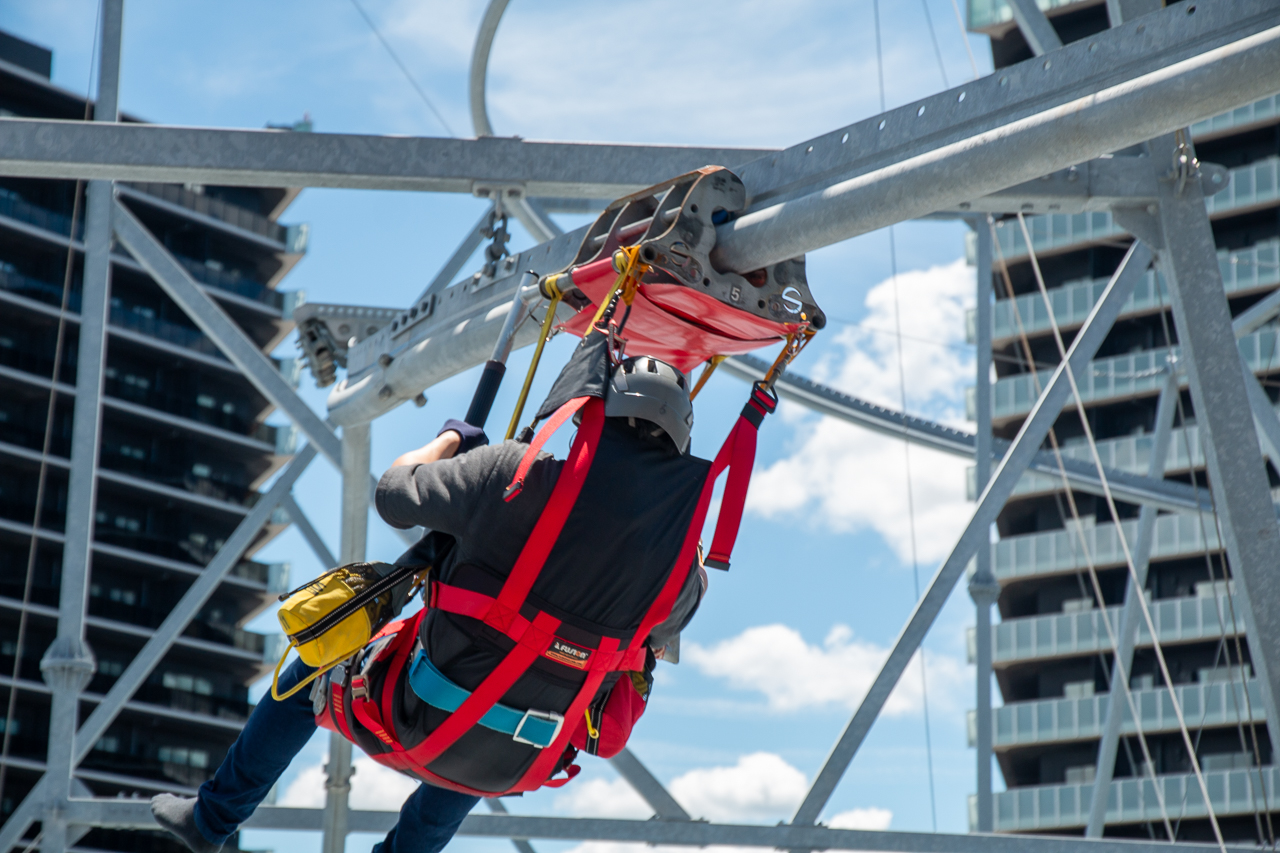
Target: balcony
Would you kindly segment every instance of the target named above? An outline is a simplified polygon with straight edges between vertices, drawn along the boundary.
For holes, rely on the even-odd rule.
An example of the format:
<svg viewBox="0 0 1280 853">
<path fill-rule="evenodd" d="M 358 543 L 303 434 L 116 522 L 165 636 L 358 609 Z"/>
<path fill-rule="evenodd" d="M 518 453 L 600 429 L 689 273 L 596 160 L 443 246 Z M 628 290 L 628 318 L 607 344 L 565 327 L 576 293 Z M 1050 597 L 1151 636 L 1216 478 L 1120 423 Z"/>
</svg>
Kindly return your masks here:
<svg viewBox="0 0 1280 853">
<path fill-rule="evenodd" d="M 1093 788 L 1091 783 L 1021 787 L 995 794 L 995 832 L 1014 832 L 1060 830 L 1083 827 L 1087 822 Z M 1278 778 L 1275 767 L 1203 772 L 1215 816 L 1251 815 L 1275 802 Z M 1120 779 L 1111 782 L 1105 821 L 1108 825 L 1128 823 L 1161 822 L 1162 816 L 1154 782 L 1149 777 Z M 1191 773 L 1157 776 L 1169 816 L 1171 820 L 1205 818 L 1208 814 L 1197 780 Z M 976 826 L 976 798 L 970 797 L 970 831 Z"/>
<path fill-rule="evenodd" d="M 247 299 L 261 303 L 283 313 L 286 306 L 286 299 L 292 297 L 292 293 L 276 291 L 236 270 L 229 271 L 217 264 L 211 265 L 206 262 L 201 262 L 175 254 L 175 260 L 196 280 L 206 285 L 238 295 Z M 291 319 L 291 308 L 289 314 Z"/>
<path fill-rule="evenodd" d="M 1001 748 L 1101 738 L 1109 693 L 1078 698 L 1059 698 L 1015 703 L 993 709 L 993 747 Z M 1266 721 L 1259 683 L 1251 678 L 1244 684 L 1233 682 L 1195 683 L 1175 686 L 1175 691 L 1185 717 L 1200 728 Z M 1168 690 L 1162 688 L 1157 690 L 1132 690 L 1132 697 L 1141 717 L 1141 731 L 1146 734 L 1181 731 Z M 1127 701 L 1121 701 L 1121 734 L 1131 735 L 1139 732 Z M 976 746 L 976 711 L 968 713 L 969 747 Z"/>
<path fill-rule="evenodd" d="M 1088 566 L 1080 540 L 1083 535 L 1089 558 L 1097 568 L 1127 565 L 1115 523 L 1083 524 L 1080 533 L 1066 529 L 1007 537 L 992 545 L 992 569 L 1000 581 L 1073 573 L 1086 570 Z M 1211 519 L 1202 523 L 1199 517 L 1189 514 L 1168 514 L 1157 516 L 1151 552 L 1151 560 L 1193 556 L 1223 548 Z M 1124 540 L 1132 548 L 1137 539 L 1137 519 L 1120 522 Z"/>
<path fill-rule="evenodd" d="M 1159 392 L 1165 380 L 1167 364 L 1178 352 L 1177 346 L 1170 348 L 1160 348 L 1096 360 L 1090 363 L 1090 369 L 1075 375 L 1084 404 L 1101 404 Z M 1050 370 L 1041 370 L 1035 374 L 1025 373 L 1002 378 L 992 385 L 992 419 L 997 422 L 1004 422 L 1027 415 L 1038 398 L 1037 386 L 1043 387 L 1052 375 Z M 1254 373 L 1280 369 L 1277 348 L 1278 328 L 1264 327 L 1238 339 L 1238 347 Z M 976 415 L 975 391 L 971 386 L 966 392 L 966 415 L 972 421 Z"/>
<path fill-rule="evenodd" d="M 71 217 L 28 203 L 19 193 L 4 187 L 0 187 L 0 215 L 33 225 L 39 228 L 66 236 L 71 236 Z M 81 239 L 83 232 L 83 216 L 77 224 L 75 239 Z"/>
<path fill-rule="evenodd" d="M 1109 468 L 1146 476 L 1148 472 L 1154 436 L 1151 432 L 1097 441 L 1097 449 L 1103 465 Z M 1171 473 L 1203 468 L 1205 460 L 1197 425 L 1192 424 L 1187 427 L 1173 429 L 1164 471 Z M 1013 497 L 1057 491 L 1062 489 L 1061 477 L 1029 471 L 1023 474 L 1012 493 Z M 1063 457 L 1093 463 L 1093 457 L 1086 443 L 1072 442 L 1061 446 Z M 967 470 L 967 499 L 973 501 L 977 498 L 975 469 L 971 465 Z M 1280 407 L 1276 414 L 1280 418 Z"/>
<path fill-rule="evenodd" d="M 181 256 L 175 256 L 178 261 L 197 281 L 265 305 L 286 314 L 286 302 L 293 294 L 272 290 L 261 283 L 236 271 L 228 272 L 217 266 L 213 266 Z M 32 205 L 10 190 L 0 187 L 0 215 L 33 225 L 44 230 L 68 236 L 70 231 L 70 217 Z M 36 287 L 44 296 L 25 294 L 42 301 L 50 301 L 48 288 L 53 287 L 53 304 L 59 304 L 61 296 L 61 287 L 41 282 L 35 282 Z M 83 226 L 80 222 L 75 239 L 81 238 Z M 78 293 L 72 298 L 78 311 Z"/>
<path fill-rule="evenodd" d="M 1119 631 L 1120 606 L 1115 606 L 1100 610 L 1048 614 L 1003 621 L 993 626 L 993 664 L 1004 665 L 1054 658 L 1109 653 L 1113 647 L 1102 619 L 1104 612 L 1114 633 Z M 1243 626 L 1233 627 L 1232 612 L 1242 612 L 1240 602 L 1227 603 L 1226 595 L 1162 599 L 1150 603 L 1151 615 L 1161 644 L 1184 643 L 1219 639 L 1224 635 L 1233 636 L 1243 631 Z M 1151 646 L 1152 640 L 1144 620 L 1139 620 L 1138 647 Z M 967 629 L 969 663 L 975 662 L 975 628 Z"/>
<path fill-rule="evenodd" d="M 192 191 L 182 186 L 173 184 L 142 183 L 128 182 L 123 185 L 146 195 L 218 220 L 232 226 L 258 235 L 283 246 L 288 246 L 289 231 L 287 227 L 251 211 L 216 198 Z"/>
<path fill-rule="evenodd" d="M 1027 217 L 1026 221 L 1034 250 L 1039 254 L 1087 243 L 1094 243 L 1127 235 L 1125 231 L 1115 224 L 1109 212 L 1091 212 L 1078 214 L 1051 214 Z M 1218 215 L 1273 203 L 1280 199 L 1277 174 L 1280 169 L 1280 157 L 1272 157 L 1230 170 L 1227 187 L 1205 200 L 1210 215 Z M 996 236 L 1000 252 L 1007 261 L 1024 258 L 1029 254 L 1020 226 L 1015 219 L 996 222 Z"/>
<path fill-rule="evenodd" d="M 968 30 L 981 31 L 1012 21 L 1012 13 L 1005 0 L 968 0 Z M 1081 0 L 1037 0 L 1037 6 L 1044 12 L 1081 2 Z"/>
<path fill-rule="evenodd" d="M 1249 248 L 1230 252 L 1220 249 L 1218 257 L 1225 290 L 1229 295 L 1280 284 L 1280 240 L 1268 240 Z M 1019 336 L 1018 319 L 1028 336 L 1051 331 L 1052 325 L 1044 300 L 1038 292 L 1017 296 L 1014 300 L 1000 299 L 993 304 L 993 344 L 1000 346 Z M 1069 281 L 1049 291 L 1053 306 L 1053 315 L 1062 330 L 1082 325 L 1105 289 L 1109 279 Z M 1171 304 L 1165 281 L 1153 270 L 1149 270 L 1121 310 L 1120 318 L 1162 310 Z M 967 339 L 970 344 L 976 342 L 976 311 L 972 309 L 967 312 Z"/>
</svg>

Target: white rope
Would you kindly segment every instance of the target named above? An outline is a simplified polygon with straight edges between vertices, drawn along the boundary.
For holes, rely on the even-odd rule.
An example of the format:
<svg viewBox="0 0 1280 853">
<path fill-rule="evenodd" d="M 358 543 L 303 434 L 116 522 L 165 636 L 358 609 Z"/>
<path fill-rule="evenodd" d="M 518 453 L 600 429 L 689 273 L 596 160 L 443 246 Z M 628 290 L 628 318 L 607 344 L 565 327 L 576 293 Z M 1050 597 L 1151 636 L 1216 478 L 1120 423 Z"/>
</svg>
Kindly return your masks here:
<svg viewBox="0 0 1280 853">
<path fill-rule="evenodd" d="M 1225 843 L 1211 802 L 1209 793 L 1183 713 L 1146 598 L 1143 586 L 1139 582 L 1136 569 L 1105 471 L 1093 434 L 1053 310 L 1052 300 L 1047 291 L 1022 213 L 1018 213 L 1018 220 L 1028 247 L 1029 256 L 1038 286 L 1044 300 L 1066 377 L 1071 385 L 1074 403 L 1098 474 L 1110 514 L 1116 521 L 1115 530 L 1124 555 L 1133 590 L 1152 640 L 1153 646 L 1194 774 L 1200 789 L 1214 834 L 1222 853 L 1226 853 Z M 1103 619 L 1107 626 L 1114 649 L 1118 649 L 1104 609 Z M 1159 783 L 1155 785 L 1159 794 Z"/>
<path fill-rule="evenodd" d="M 1101 619 L 1108 635 L 1114 664 L 1109 677 L 1109 690 L 1114 691 L 1118 682 L 1133 718 L 1145 765 L 1150 776 L 1168 839 L 1173 842 L 1176 836 L 1154 768 L 1154 763 L 1135 701 L 1129 688 L 1129 674 L 1119 659 L 1117 639 L 1108 616 L 1095 565 L 1084 534 L 1072 487 L 1067 477 L 1055 430 L 1051 428 L 1048 435 L 1072 517 L 1073 525 L 1088 571 L 1094 595 L 1098 603 Z M 988 226 L 991 230 L 998 261 L 1012 297 L 1012 288 L 1008 276 L 1008 266 L 998 242 L 994 240 L 994 220 L 988 214 Z M 1016 301 L 1010 298 L 1023 347 L 1028 355 L 1031 351 L 1029 339 L 1024 328 Z M 1037 396 L 1041 393 L 1039 378 L 1035 376 Z"/>
<path fill-rule="evenodd" d="M 936 793 L 931 738 L 925 651 L 922 643 L 919 651 L 921 667 L 921 680 L 925 743 L 929 788 L 931 816 L 933 831 L 937 831 Z M 894 297 L 894 317 L 901 405 L 903 414 L 907 415 L 907 402 L 898 292 L 896 246 L 893 226 L 889 226 L 891 273 L 891 285 Z M 906 431 L 906 423 L 904 419 L 903 430 L 903 443 L 915 602 L 920 601 L 920 592 L 913 490 L 911 472 L 910 441 Z M 882 114 L 886 110 L 885 82 L 879 9 L 879 0 L 872 1 L 878 76 L 879 101 Z"/>
</svg>

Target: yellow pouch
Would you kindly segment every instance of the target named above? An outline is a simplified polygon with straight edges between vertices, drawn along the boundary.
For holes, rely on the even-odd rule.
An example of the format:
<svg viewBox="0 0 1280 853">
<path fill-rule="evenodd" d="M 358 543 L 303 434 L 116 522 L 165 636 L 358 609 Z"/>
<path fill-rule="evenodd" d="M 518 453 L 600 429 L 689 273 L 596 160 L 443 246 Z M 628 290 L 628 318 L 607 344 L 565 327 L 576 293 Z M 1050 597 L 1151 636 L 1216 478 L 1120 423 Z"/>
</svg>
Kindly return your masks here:
<svg viewBox="0 0 1280 853">
<path fill-rule="evenodd" d="M 410 597 L 429 569 L 422 566 L 392 566 L 386 563 L 360 562 L 335 568 L 298 588 L 279 597 L 283 603 L 278 612 L 278 619 L 290 642 L 276 667 L 272 687 L 272 696 L 278 701 L 291 696 L 325 672 L 353 655 L 369 642 L 373 635 L 394 617 L 399 608 L 393 608 L 396 586 L 412 581 L 409 594 L 402 596 L 401 606 Z M 316 668 L 316 672 L 283 694 L 278 691 L 279 673 L 290 650 L 296 648 L 305 665 Z"/>
</svg>

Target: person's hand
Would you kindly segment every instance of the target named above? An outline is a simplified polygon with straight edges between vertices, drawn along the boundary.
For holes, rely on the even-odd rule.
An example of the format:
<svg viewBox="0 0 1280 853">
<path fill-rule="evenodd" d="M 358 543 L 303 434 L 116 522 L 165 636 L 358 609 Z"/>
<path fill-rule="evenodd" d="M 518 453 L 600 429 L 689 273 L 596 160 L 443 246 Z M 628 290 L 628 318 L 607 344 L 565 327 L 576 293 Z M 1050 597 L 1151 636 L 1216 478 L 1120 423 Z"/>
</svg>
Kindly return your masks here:
<svg viewBox="0 0 1280 853">
<path fill-rule="evenodd" d="M 469 424 L 463 421 L 455 419 L 447 420 L 437 436 L 442 436 L 449 431 L 458 434 L 460 442 L 453 455 L 467 452 L 477 447 L 486 446 L 489 442 L 483 428 Z"/>
</svg>

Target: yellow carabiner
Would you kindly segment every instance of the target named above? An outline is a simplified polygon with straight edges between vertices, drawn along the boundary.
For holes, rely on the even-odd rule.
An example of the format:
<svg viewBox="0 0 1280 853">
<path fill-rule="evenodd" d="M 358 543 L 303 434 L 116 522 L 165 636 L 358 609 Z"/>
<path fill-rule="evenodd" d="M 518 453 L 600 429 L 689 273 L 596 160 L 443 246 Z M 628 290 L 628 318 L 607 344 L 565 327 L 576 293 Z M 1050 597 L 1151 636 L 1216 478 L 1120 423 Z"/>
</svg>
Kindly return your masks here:
<svg viewBox="0 0 1280 853">
<path fill-rule="evenodd" d="M 586 722 L 586 728 L 591 739 L 598 740 L 600 737 L 599 729 L 593 726 L 591 716 L 590 709 L 588 708 L 583 710 Z"/>
</svg>

